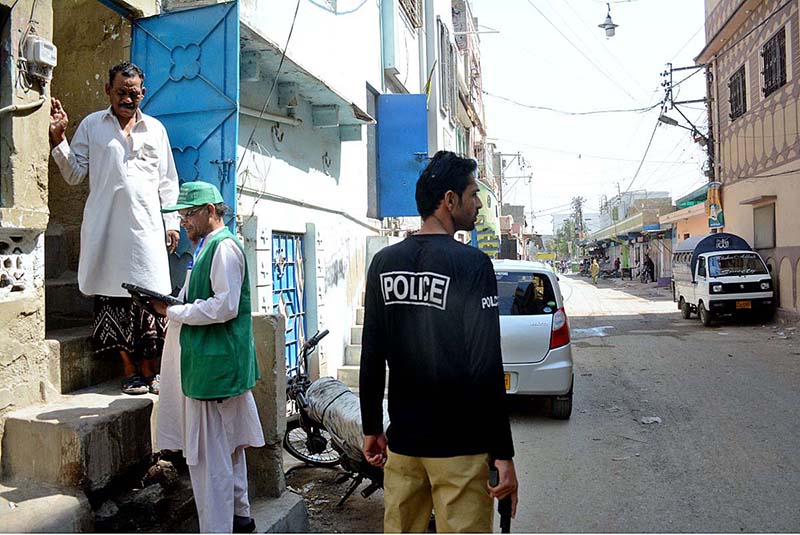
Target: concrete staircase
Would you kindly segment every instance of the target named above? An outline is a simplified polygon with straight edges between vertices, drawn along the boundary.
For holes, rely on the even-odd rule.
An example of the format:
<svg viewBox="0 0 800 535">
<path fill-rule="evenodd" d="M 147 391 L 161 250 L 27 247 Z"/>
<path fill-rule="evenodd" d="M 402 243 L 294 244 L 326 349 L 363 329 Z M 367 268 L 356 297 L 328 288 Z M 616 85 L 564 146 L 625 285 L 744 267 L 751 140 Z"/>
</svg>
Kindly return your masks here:
<svg viewBox="0 0 800 535">
<path fill-rule="evenodd" d="M 357 391 L 359 384 L 359 376 L 361 353 L 361 342 L 363 330 L 364 318 L 364 310 L 365 291 L 361 292 L 359 307 L 356 310 L 355 325 L 351 327 L 350 339 L 351 343 L 345 347 L 344 365 L 337 370 L 337 378 L 350 388 Z"/>
<path fill-rule="evenodd" d="M 352 390 L 357 393 L 359 388 L 359 379 L 361 356 L 361 343 L 363 331 L 364 319 L 364 310 L 365 291 L 361 295 L 360 305 L 356 310 L 355 321 L 355 325 L 351 327 L 351 334 L 350 339 L 351 343 L 346 346 L 345 350 L 344 365 L 337 370 L 337 378 Z M 388 389 L 388 369 L 387 367 L 385 384 Z"/>
</svg>

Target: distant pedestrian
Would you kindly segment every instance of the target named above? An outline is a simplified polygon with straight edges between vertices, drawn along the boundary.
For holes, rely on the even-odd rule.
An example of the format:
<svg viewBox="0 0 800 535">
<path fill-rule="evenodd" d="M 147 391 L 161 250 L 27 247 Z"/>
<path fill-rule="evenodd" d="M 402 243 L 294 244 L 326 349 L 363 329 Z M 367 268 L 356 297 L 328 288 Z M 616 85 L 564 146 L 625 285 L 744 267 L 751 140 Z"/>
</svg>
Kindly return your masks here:
<svg viewBox="0 0 800 535">
<path fill-rule="evenodd" d="M 514 450 L 506 405 L 503 367 L 501 355 L 497 282 L 491 261 L 485 253 L 452 239 L 455 232 L 473 230 L 481 203 L 475 178 L 476 162 L 442 150 L 435 155 L 420 176 L 416 188 L 416 203 L 423 222 L 420 232 L 378 252 L 370 266 L 367 281 L 360 378 L 360 389 L 365 458 L 374 466 L 384 466 L 385 511 L 384 532 L 425 532 L 434 509 L 437 532 L 492 532 L 493 498 L 511 497 L 514 512 L 517 500 L 517 481 L 513 460 Z M 391 423 L 384 435 L 382 407 L 386 364 L 389 368 L 388 407 Z M 499 485 L 488 487 L 490 458 L 499 470 Z"/>
<path fill-rule="evenodd" d="M 600 271 L 600 267 L 598 263 L 596 258 L 591 261 L 592 262 L 590 270 L 593 284 L 597 285 L 597 281 Z"/>
<path fill-rule="evenodd" d="M 92 340 L 95 354 L 121 358 L 123 365 L 122 391 L 127 394 L 159 393 L 159 382 L 155 359 L 160 356 L 164 337 L 164 322 L 134 303 L 121 283 L 132 283 L 168 295 L 172 290 L 167 252 L 174 252 L 179 241 L 178 218 L 173 214 L 160 215 L 160 206 L 174 204 L 178 194 L 178 178 L 166 130 L 158 120 L 142 113 L 138 106 L 145 95 L 144 72 L 134 64 L 124 62 L 111 68 L 105 90 L 110 102 L 109 108 L 90 114 L 81 121 L 70 143 L 66 141 L 67 113 L 57 99 L 51 98 L 50 127 L 53 158 L 66 182 L 75 186 L 89 176 L 89 194 L 83 212 L 78 273 L 79 289 L 83 294 L 94 297 L 94 326 Z"/>
<path fill-rule="evenodd" d="M 619 272 L 620 266 L 620 258 L 618 257 L 616 257 L 614 261 L 614 270 L 615 272 Z"/>
<path fill-rule="evenodd" d="M 249 275 L 242 245 L 224 225 L 223 217 L 227 209 L 217 188 L 209 183 L 197 181 L 183 183 L 176 205 L 163 208 L 164 213 L 178 211 L 188 237 L 197 246 L 179 298 L 187 303 L 168 307 L 164 303 L 153 301 L 154 308 L 169 319 L 163 359 L 164 379 L 158 410 L 157 444 L 160 449 L 182 450 L 188 464 L 201 533 L 253 532 L 256 526 L 250 515 L 245 447 L 264 447 L 265 441 L 251 388 L 259 377 L 252 329 Z"/>
<path fill-rule="evenodd" d="M 655 282 L 654 272 L 655 268 L 653 260 L 651 259 L 649 255 L 646 255 L 644 260 L 645 278 L 645 282 Z"/>
</svg>

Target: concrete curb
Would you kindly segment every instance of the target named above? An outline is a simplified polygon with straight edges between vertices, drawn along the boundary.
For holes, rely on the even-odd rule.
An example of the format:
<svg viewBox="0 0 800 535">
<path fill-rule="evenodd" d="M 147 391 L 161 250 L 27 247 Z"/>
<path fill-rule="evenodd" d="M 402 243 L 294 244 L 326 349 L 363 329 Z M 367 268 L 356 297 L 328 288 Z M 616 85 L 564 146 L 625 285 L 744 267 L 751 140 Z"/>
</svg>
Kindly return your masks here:
<svg viewBox="0 0 800 535">
<path fill-rule="evenodd" d="M 280 498 L 257 498 L 251 502 L 251 517 L 256 521 L 256 532 L 261 533 L 308 533 L 309 529 L 308 509 L 303 498 L 291 492 L 284 492 Z"/>
</svg>

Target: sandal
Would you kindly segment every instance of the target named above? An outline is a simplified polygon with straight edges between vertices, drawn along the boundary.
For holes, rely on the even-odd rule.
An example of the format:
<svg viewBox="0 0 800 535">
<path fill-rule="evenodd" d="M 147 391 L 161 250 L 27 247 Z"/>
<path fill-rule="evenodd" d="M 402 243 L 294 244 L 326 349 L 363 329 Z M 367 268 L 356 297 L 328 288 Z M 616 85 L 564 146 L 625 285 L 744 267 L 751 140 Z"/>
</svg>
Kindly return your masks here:
<svg viewBox="0 0 800 535">
<path fill-rule="evenodd" d="M 238 516 L 240 515 L 234 515 L 233 528 L 233 533 L 253 533 L 256 528 L 255 521 L 250 517 Z"/>
<path fill-rule="evenodd" d="M 160 374 L 153 374 L 155 375 L 144 378 L 144 383 L 147 385 L 149 393 L 153 394 L 158 395 L 160 391 Z"/>
<path fill-rule="evenodd" d="M 138 395 L 145 394 L 149 391 L 148 386 L 144 381 L 140 375 L 135 375 L 122 380 L 121 389 L 124 394 L 133 395 Z"/>
</svg>

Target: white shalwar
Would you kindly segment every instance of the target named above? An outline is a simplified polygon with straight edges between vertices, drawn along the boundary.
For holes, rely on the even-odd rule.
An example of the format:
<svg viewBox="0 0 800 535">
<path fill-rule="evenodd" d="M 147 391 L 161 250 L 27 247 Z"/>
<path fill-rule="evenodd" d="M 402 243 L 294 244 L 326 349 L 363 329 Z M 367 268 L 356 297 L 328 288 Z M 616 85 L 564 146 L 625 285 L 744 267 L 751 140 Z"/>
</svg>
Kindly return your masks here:
<svg viewBox="0 0 800 535">
<path fill-rule="evenodd" d="M 244 447 L 264 447 L 265 442 L 254 398 L 251 391 L 220 401 L 202 401 L 186 397 L 182 392 L 180 361 L 181 357 L 180 336 L 181 325 L 205 325 L 225 322 L 237 316 L 244 273 L 244 256 L 233 240 L 227 239 L 218 244 L 212 263 L 210 275 L 214 296 L 206 300 L 198 300 L 193 303 L 168 307 L 168 323 L 161 367 L 161 380 L 157 424 L 157 445 L 159 449 L 182 450 L 189 468 L 195 500 L 198 511 L 200 531 L 204 533 L 231 533 L 233 525 L 233 515 L 250 517 Z M 184 299 L 192 271 L 188 271 L 186 281 L 178 298 Z"/>
<path fill-rule="evenodd" d="M 139 111 L 130 134 L 125 134 L 112 110 L 108 109 L 90 114 L 81 121 L 70 143 L 63 141 L 51 151 L 54 159 L 68 185 L 77 185 L 89 176 L 89 194 L 84 208 L 81 232 L 78 277 L 80 291 L 86 295 L 100 295 L 114 297 L 129 297 L 128 292 L 120 287 L 125 281 L 167 294 L 172 291 L 164 230 L 179 230 L 178 214 L 160 214 L 161 207 L 175 205 L 178 194 L 178 178 L 166 130 L 158 120 Z"/>
</svg>

